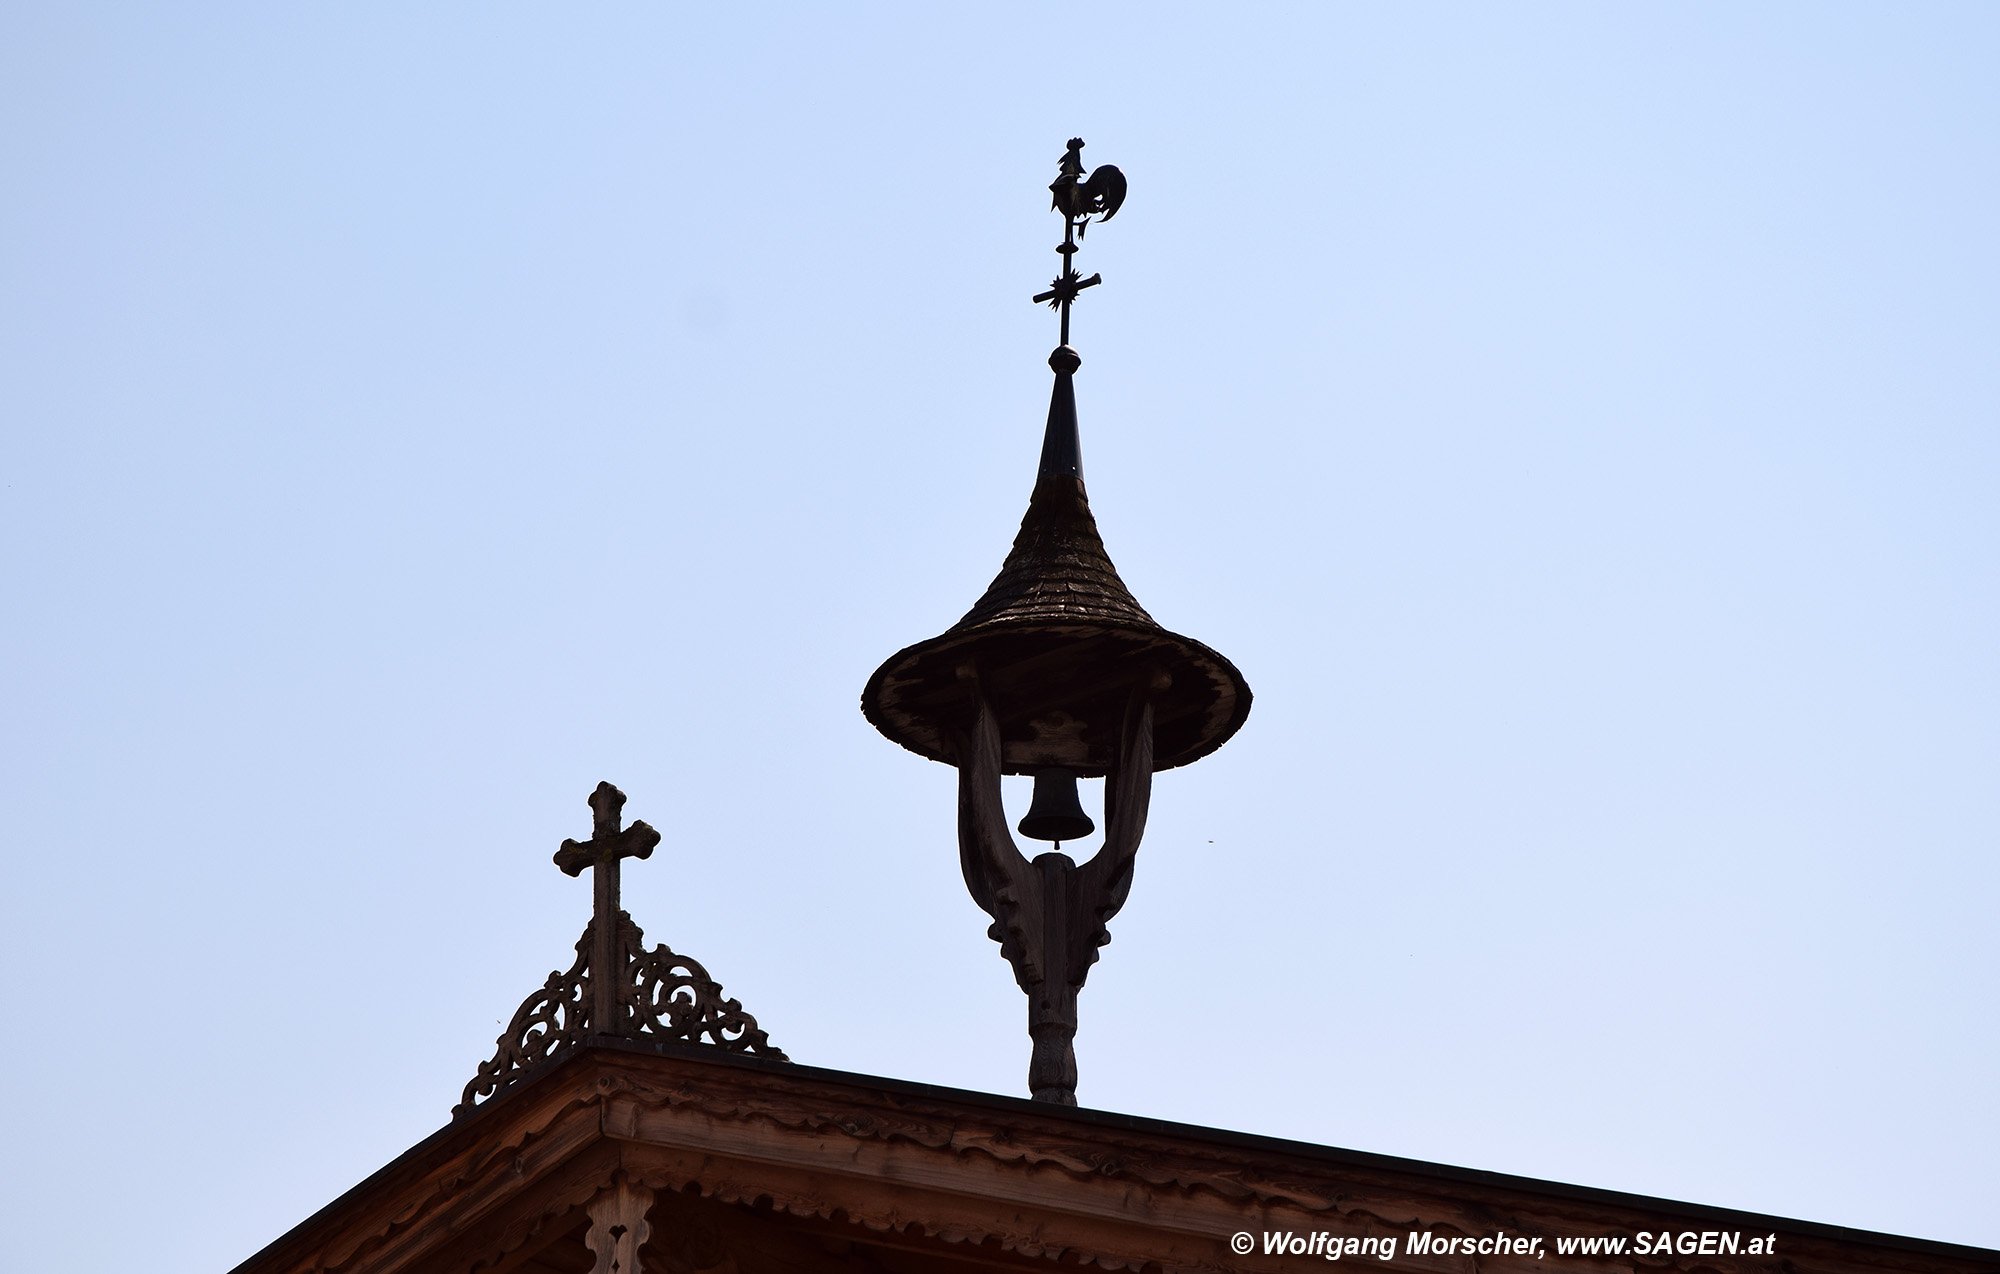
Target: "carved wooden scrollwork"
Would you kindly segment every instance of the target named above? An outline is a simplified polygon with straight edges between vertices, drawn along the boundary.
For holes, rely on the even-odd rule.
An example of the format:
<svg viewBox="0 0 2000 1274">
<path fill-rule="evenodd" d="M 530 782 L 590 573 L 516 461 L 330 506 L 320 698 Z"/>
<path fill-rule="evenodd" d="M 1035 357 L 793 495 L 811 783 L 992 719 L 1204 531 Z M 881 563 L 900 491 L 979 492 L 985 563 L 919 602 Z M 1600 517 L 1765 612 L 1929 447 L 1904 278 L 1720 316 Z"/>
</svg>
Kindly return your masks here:
<svg viewBox="0 0 2000 1274">
<path fill-rule="evenodd" d="M 616 950 L 620 972 L 614 976 L 613 1020 L 594 1022 L 591 958 L 595 921 L 577 942 L 578 957 L 567 972 L 551 975 L 542 988 L 524 1001 L 500 1037 L 493 1059 L 481 1064 L 453 1113 L 454 1119 L 527 1078 L 529 1074 L 591 1036 L 670 1040 L 704 1044 L 781 1061 L 789 1060 L 736 999 L 728 997 L 700 963 L 661 944 L 647 952 L 641 928 L 622 910 L 618 915 Z"/>
<path fill-rule="evenodd" d="M 630 1009 L 620 1034 L 675 1038 L 787 1061 L 783 1052 L 774 1046 L 737 999 L 723 997 L 722 989 L 700 963 L 661 944 L 649 952 L 643 950 L 643 936 L 629 918 L 623 917 L 621 949 L 630 952 L 626 966 L 630 992 L 620 998 Z"/>
<path fill-rule="evenodd" d="M 552 973 L 541 989 L 523 1002 L 499 1038 L 493 1059 L 480 1064 L 474 1078 L 467 1084 L 452 1117 L 457 1118 L 481 1100 L 512 1086 L 524 1073 L 578 1043 L 586 1028 L 589 998 L 585 981 L 592 935 L 587 930 L 577 945 L 577 959 L 565 973 Z"/>
</svg>

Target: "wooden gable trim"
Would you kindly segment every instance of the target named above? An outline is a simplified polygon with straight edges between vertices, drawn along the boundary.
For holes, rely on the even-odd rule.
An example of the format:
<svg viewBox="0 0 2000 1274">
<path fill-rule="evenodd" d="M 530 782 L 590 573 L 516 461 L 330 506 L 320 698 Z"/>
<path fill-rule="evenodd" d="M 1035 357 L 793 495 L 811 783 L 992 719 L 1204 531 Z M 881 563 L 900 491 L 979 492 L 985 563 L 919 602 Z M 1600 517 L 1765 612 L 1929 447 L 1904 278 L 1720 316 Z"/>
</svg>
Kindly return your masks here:
<svg viewBox="0 0 2000 1274">
<path fill-rule="evenodd" d="M 1231 1234 L 1286 1230 L 1360 1236 L 1587 1235 L 1716 1229 L 1779 1234 L 1778 1259 L 1696 1256 L 1585 1262 L 1591 1270 L 1731 1274 L 1969 1274 L 2000 1271 L 2000 1254 L 1088 1111 L 745 1059 L 697 1047 L 590 1044 L 420 1144 L 238 1268 L 235 1274 L 407 1274 L 435 1269 L 502 1272 L 564 1232 L 618 1179 L 662 1197 L 700 1198 L 822 1236 L 964 1256 L 990 1265 L 1058 1262 L 1114 1270 L 1258 1271 L 1298 1268 L 1299 1256 L 1231 1253 Z M 1392 1268 L 1464 1274 L 1471 1257 L 1401 1255 Z M 1548 1273 L 1550 1262 L 1482 1255 L 1478 1270 Z"/>
</svg>

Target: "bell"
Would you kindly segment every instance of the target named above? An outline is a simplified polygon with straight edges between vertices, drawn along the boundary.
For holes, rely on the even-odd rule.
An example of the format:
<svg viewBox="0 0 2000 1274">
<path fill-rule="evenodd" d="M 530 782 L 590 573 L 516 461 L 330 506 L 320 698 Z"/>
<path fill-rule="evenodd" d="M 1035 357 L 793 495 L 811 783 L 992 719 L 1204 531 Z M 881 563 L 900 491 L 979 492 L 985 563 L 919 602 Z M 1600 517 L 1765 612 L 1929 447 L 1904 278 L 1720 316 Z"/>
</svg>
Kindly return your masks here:
<svg viewBox="0 0 2000 1274">
<path fill-rule="evenodd" d="M 1082 839 L 1095 831 L 1095 824 L 1081 807 L 1077 789 L 1077 777 L 1074 771 L 1063 767 L 1042 767 L 1035 772 L 1031 808 L 1018 825 L 1019 831 L 1029 838 L 1057 843 Z"/>
</svg>

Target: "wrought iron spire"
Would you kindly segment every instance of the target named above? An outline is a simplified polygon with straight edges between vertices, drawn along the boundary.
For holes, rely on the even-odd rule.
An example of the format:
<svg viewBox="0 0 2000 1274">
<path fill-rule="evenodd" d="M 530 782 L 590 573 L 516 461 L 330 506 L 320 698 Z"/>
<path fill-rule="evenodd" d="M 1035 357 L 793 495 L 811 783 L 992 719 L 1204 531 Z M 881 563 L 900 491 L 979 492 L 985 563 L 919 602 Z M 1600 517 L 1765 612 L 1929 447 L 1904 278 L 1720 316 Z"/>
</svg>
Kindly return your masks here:
<svg viewBox="0 0 2000 1274">
<path fill-rule="evenodd" d="M 1123 173 L 1113 165 L 1100 165 L 1085 178 L 1081 158 L 1083 139 L 1072 138 L 1060 163 L 1058 178 L 1050 185 L 1053 209 L 1065 217 L 1065 240 L 1057 248 L 1064 266 L 1049 290 L 1034 296 L 1033 301 L 1047 303 L 1060 314 L 1060 344 L 1048 360 L 1055 375 L 1038 476 L 1062 475 L 1082 480 L 1082 470 L 1073 379 L 1082 359 L 1070 345 L 1070 309 L 1081 290 L 1102 283 L 1101 273 L 1082 279 L 1074 267 L 1073 258 L 1092 216 L 1108 221 L 1122 205 L 1128 187 Z"/>
<path fill-rule="evenodd" d="M 1085 144 L 1082 138 L 1071 138 L 1060 162 L 1058 178 L 1050 185 L 1053 209 L 1065 216 L 1065 241 L 1055 250 L 1062 256 L 1063 268 L 1048 290 L 1032 298 L 1037 303 L 1047 303 L 1060 313 L 1060 345 L 1070 344 L 1070 309 L 1079 292 L 1102 282 L 1101 273 L 1080 279 L 1071 258 L 1080 250 L 1080 241 L 1093 215 L 1107 221 L 1115 215 L 1126 197 L 1127 183 L 1123 173 L 1113 165 L 1100 165 L 1085 178 L 1080 154 Z"/>
</svg>

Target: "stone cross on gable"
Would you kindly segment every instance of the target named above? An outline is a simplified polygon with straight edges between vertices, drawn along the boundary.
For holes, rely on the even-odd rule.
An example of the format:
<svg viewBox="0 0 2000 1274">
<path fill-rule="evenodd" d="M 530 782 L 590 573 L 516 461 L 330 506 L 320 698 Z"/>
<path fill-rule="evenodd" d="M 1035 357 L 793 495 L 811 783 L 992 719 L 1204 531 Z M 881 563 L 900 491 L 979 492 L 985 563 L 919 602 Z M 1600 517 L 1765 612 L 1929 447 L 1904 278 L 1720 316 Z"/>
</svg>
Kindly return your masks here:
<svg viewBox="0 0 2000 1274">
<path fill-rule="evenodd" d="M 621 956 L 618 941 L 621 913 L 619 864 L 624 857 L 646 859 L 662 839 L 659 832 L 641 820 L 620 829 L 626 796 L 609 782 L 600 782 L 588 800 L 593 816 L 593 832 L 589 841 L 564 840 L 553 861 L 566 875 L 577 876 L 587 867 L 593 870 L 592 945 L 587 977 L 590 987 L 590 1029 L 595 1033 L 617 1032 L 623 1012 L 618 1000 Z"/>
</svg>

